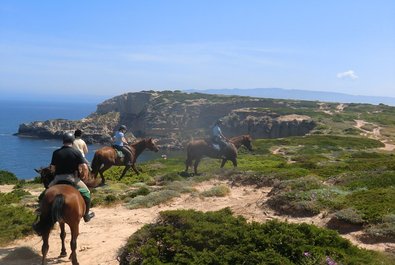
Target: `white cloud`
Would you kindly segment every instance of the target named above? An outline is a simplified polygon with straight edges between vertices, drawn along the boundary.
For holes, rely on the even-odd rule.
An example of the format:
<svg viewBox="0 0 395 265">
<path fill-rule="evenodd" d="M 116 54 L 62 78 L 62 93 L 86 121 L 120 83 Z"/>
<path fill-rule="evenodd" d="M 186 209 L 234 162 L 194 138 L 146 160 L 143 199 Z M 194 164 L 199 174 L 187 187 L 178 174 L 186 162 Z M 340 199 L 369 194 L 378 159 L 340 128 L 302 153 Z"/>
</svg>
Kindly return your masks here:
<svg viewBox="0 0 395 265">
<path fill-rule="evenodd" d="M 359 78 L 353 70 L 349 70 L 347 71 L 338 73 L 337 76 L 337 78 L 342 79 L 350 79 L 354 80 Z"/>
</svg>

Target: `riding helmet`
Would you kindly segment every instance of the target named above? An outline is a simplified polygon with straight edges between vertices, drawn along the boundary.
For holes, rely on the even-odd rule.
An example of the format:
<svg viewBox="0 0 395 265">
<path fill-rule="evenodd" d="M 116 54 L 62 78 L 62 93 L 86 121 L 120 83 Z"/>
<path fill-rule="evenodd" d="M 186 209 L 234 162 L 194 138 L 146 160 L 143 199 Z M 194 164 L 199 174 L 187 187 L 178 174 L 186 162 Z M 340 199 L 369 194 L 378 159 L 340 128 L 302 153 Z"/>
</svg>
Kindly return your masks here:
<svg viewBox="0 0 395 265">
<path fill-rule="evenodd" d="M 63 143 L 73 143 L 73 142 L 75 139 L 74 135 L 72 133 L 68 132 L 67 134 L 66 132 L 63 136 Z"/>
<path fill-rule="evenodd" d="M 120 130 L 125 130 L 126 132 L 127 128 L 125 125 L 121 125 L 119 129 Z"/>
</svg>

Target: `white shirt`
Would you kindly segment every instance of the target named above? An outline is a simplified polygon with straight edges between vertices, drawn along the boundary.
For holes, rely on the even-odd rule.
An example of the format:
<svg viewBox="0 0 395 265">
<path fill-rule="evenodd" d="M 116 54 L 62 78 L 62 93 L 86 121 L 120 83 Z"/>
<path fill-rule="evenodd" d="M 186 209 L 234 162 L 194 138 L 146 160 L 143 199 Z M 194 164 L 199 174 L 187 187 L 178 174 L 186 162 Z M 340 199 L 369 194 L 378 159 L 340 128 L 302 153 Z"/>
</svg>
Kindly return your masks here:
<svg viewBox="0 0 395 265">
<path fill-rule="evenodd" d="M 82 156 L 85 157 L 85 156 L 88 152 L 88 148 L 85 142 L 85 141 L 80 138 L 76 138 L 78 139 L 75 139 L 73 143 L 73 147 L 81 152 Z"/>
</svg>

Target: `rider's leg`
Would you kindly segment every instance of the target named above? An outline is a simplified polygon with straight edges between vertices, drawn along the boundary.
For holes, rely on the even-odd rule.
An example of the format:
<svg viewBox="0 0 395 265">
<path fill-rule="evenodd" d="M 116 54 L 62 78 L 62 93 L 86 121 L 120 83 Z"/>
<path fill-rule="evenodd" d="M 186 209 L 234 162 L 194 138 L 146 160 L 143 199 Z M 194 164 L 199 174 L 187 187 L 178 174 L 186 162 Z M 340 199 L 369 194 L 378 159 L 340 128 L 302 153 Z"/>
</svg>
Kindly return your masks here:
<svg viewBox="0 0 395 265">
<path fill-rule="evenodd" d="M 132 165 L 132 157 L 131 153 L 127 147 L 123 147 L 122 150 L 125 156 L 125 165 L 130 166 Z"/>
<path fill-rule="evenodd" d="M 81 193 L 82 196 L 86 205 L 86 208 L 84 216 L 84 221 L 87 222 L 91 220 L 95 215 L 93 212 L 89 212 L 91 204 L 90 192 L 88 188 L 84 182 L 78 179 L 75 183 Z"/>
</svg>

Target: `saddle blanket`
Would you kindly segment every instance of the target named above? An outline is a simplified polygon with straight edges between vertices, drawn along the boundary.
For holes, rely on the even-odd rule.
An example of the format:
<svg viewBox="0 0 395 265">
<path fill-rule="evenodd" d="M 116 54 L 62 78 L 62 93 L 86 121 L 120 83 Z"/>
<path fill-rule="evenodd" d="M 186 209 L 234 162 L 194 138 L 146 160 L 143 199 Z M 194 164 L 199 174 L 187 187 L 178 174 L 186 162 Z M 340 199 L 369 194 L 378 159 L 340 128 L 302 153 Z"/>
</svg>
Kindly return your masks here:
<svg viewBox="0 0 395 265">
<path fill-rule="evenodd" d="M 220 151 L 220 147 L 219 144 L 212 144 L 213 148 L 217 150 L 218 151 Z"/>
</svg>

